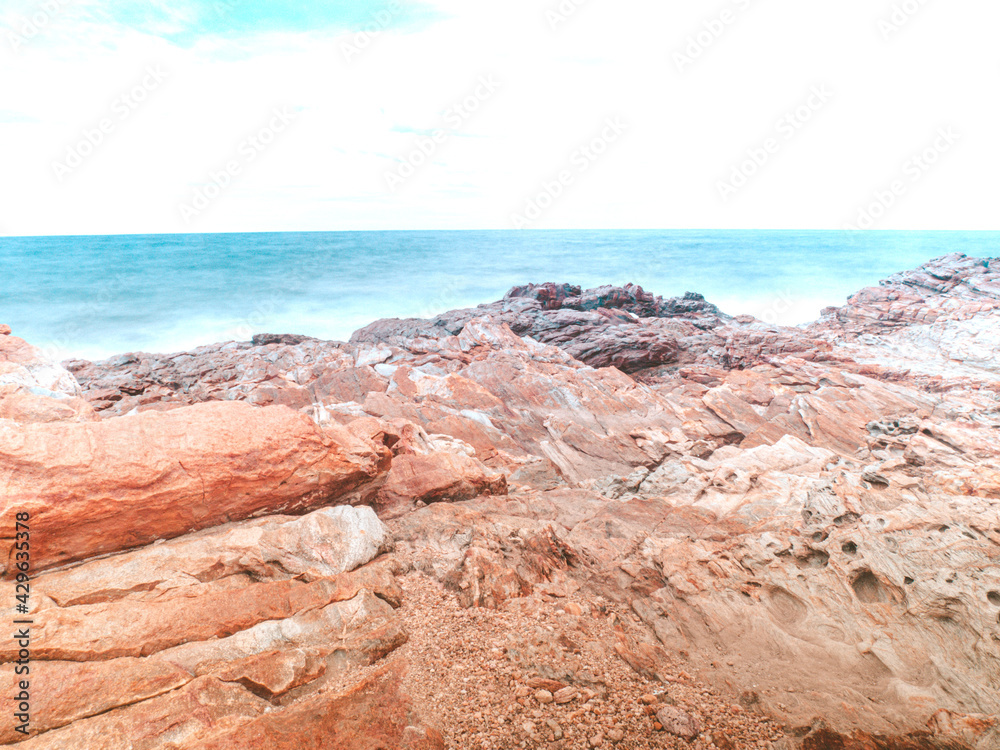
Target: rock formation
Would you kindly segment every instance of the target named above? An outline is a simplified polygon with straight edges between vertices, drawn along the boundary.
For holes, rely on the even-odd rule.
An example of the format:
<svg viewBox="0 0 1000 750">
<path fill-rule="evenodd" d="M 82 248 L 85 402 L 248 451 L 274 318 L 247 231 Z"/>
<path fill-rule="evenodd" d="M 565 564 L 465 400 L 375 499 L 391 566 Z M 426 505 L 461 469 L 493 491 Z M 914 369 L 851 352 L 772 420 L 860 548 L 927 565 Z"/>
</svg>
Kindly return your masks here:
<svg viewBox="0 0 1000 750">
<path fill-rule="evenodd" d="M 0 427 L 0 475 L 7 476 L 3 509 L 30 512 L 35 539 L 31 555 L 35 570 L 147 544 L 262 513 L 300 513 L 332 502 L 364 497 L 364 485 L 372 483 L 388 465 L 389 450 L 354 436 L 335 424 L 324 430 L 304 415 L 283 407 L 254 408 L 242 402 L 213 402 L 165 413 L 148 412 L 130 417 L 93 422 Z M 0 573 L 11 568 L 0 562 Z"/>
<path fill-rule="evenodd" d="M 31 748 L 376 747 L 641 747 L 986 750 L 1000 745 L 1000 262 L 952 254 L 863 290 L 810 326 L 792 329 L 723 313 L 695 293 L 666 301 L 632 285 L 588 290 L 556 283 L 515 287 L 500 301 L 423 320 L 379 320 L 342 343 L 291 335 L 265 335 L 173 355 L 127 354 L 104 362 L 51 364 L 21 340 L 0 335 L 0 479 L 5 517 L 22 508 L 32 517 L 33 718 L 31 740 L 6 727 L 0 741 Z M 14 572 L 10 531 L 3 557 L 8 580 Z M 16 661 L 16 644 L 0 645 L 0 661 Z"/>
<path fill-rule="evenodd" d="M 23 340 L 12 335 L 9 326 L 0 326 L 0 418 L 23 424 L 73 420 L 82 421 L 97 419 L 93 408 L 83 399 L 80 387 L 71 374 L 36 348 Z"/>
</svg>

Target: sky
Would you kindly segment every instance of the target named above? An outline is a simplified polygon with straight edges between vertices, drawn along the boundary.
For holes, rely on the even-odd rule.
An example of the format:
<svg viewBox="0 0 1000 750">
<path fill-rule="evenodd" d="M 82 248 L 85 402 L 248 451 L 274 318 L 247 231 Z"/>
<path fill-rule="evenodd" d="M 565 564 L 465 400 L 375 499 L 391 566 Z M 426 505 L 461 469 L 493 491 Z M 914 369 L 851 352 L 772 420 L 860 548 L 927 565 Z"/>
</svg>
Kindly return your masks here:
<svg viewBox="0 0 1000 750">
<path fill-rule="evenodd" d="M 0 236 L 195 232 L 408 229 L 625 228 L 996 229 L 1000 118 L 998 95 L 1000 5 L 993 0 L 734 0 L 674 2 L 659 0 L 471 0 L 290 2 L 286 0 L 3 0 L 0 17 Z"/>
</svg>

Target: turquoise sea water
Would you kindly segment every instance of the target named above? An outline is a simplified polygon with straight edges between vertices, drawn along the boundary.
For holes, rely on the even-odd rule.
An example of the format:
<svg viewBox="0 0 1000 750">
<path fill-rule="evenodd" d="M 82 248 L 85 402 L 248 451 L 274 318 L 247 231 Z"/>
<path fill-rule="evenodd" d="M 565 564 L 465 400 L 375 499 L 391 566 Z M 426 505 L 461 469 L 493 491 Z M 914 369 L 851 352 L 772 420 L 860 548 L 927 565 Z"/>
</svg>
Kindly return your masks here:
<svg viewBox="0 0 1000 750">
<path fill-rule="evenodd" d="M 650 230 L 620 231 L 525 231 L 368 232 L 0 238 L 0 323 L 9 323 L 16 333 L 59 357 L 99 358 L 129 351 L 173 352 L 223 340 L 246 339 L 258 332 L 293 333 L 345 340 L 354 330 L 380 317 L 426 316 L 497 299 L 512 285 L 544 281 L 571 282 L 585 287 L 634 282 L 655 293 L 671 297 L 695 290 L 730 314 L 749 313 L 778 323 L 799 324 L 813 320 L 824 306 L 842 304 L 849 294 L 888 275 L 953 251 L 982 256 L 1000 256 L 1000 232 L 905 232 Z"/>
</svg>

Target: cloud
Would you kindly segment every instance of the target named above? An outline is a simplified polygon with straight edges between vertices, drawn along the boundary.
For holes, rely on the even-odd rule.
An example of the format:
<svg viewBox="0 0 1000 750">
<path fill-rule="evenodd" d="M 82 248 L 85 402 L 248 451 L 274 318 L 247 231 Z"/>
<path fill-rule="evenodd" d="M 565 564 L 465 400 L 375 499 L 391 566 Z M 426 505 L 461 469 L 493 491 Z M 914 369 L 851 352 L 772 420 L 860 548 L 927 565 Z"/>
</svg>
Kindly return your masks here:
<svg viewBox="0 0 1000 750">
<path fill-rule="evenodd" d="M 952 125 L 965 137 L 883 220 L 883 228 L 990 227 L 994 210 L 986 192 L 971 186 L 990 184 L 989 164 L 998 162 L 1000 114 L 992 96 L 996 74 L 989 33 L 1000 12 L 986 0 L 958 7 L 928 5 L 886 40 L 878 27 L 884 12 L 864 0 L 847 0 L 834 9 L 784 0 L 730 0 L 736 18 L 717 35 L 704 36 L 726 4 L 676 4 L 649 0 L 560 0 L 393 2 L 176 2 L 69 0 L 10 0 L 0 12 L 0 62 L 8 73 L 0 83 L 7 114 L 0 114 L 0 146 L 7 180 L 0 186 L 0 232 L 14 234 L 398 228 L 503 228 L 599 138 L 606 118 L 619 117 L 628 130 L 575 177 L 534 223 L 540 227 L 841 227 L 940 127 Z M 817 85 L 829 85 L 838 95 L 729 201 L 719 201 L 716 185 Z M 240 145 L 265 129 L 275 107 L 297 111 L 296 120 L 255 155 L 196 219 L 186 222 L 179 208 L 240 154 Z M 168 76 L 122 119 L 120 101 L 140 88 L 150 66 L 160 66 Z M 57 180 L 52 166 L 80 148 L 92 152 L 68 178 Z M 15 49 L 10 40 L 47 7 L 56 8 L 32 37 Z M 421 163 L 394 191 L 385 176 L 406 161 Z M 693 42 L 702 49 L 691 65 L 678 72 L 673 55 Z M 493 76 L 498 90 L 472 108 L 481 76 Z M 91 149 L 85 141 L 109 117 L 114 127 Z M 447 135 L 431 148 L 425 141 L 438 130 Z"/>
</svg>

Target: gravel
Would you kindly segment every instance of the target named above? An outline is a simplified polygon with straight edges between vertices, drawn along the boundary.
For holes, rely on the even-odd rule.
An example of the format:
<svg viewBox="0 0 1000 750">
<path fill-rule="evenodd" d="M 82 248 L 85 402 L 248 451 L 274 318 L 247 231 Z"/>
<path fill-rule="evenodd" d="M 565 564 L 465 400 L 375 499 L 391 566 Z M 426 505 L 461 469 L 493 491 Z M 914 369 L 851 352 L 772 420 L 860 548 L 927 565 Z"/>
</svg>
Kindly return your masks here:
<svg viewBox="0 0 1000 750">
<path fill-rule="evenodd" d="M 628 615 L 603 602 L 600 609 L 580 596 L 553 601 L 534 597 L 511 600 L 503 610 L 463 609 L 452 594 L 419 571 L 399 577 L 405 595 L 400 611 L 410 639 L 392 658 L 405 658 L 408 663 L 406 686 L 422 719 L 443 733 L 448 749 L 548 748 L 552 750 L 670 748 L 766 750 L 783 734 L 766 718 L 745 709 L 695 681 L 682 670 L 664 676 L 665 683 L 639 675 L 614 652 L 613 622 L 623 622 Z M 667 704 L 695 718 L 702 732 L 690 742 L 662 731 L 655 712 Z"/>
</svg>

